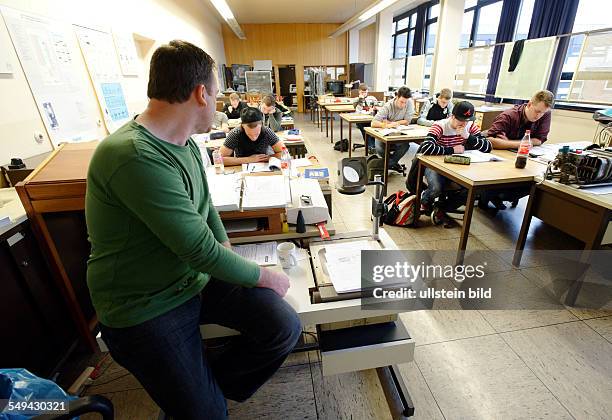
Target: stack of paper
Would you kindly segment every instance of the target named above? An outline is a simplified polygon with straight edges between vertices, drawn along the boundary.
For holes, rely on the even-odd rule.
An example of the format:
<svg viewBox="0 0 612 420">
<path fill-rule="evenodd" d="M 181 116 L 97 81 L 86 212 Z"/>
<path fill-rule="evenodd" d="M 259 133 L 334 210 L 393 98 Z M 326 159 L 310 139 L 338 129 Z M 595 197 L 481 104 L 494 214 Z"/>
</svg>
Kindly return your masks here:
<svg viewBox="0 0 612 420">
<path fill-rule="evenodd" d="M 352 292 L 361 290 L 361 250 L 371 249 L 369 242 L 365 240 L 346 243 L 333 244 L 325 246 L 326 268 L 335 290 L 338 294 Z"/>
<path fill-rule="evenodd" d="M 277 250 L 277 242 L 273 241 L 274 242 L 266 242 L 253 244 L 234 246 L 232 248 L 234 252 L 235 252 L 244 258 L 255 262 L 261 266 L 275 265 L 278 263 Z"/>
<path fill-rule="evenodd" d="M 241 174 L 236 174 L 218 175 L 209 170 L 207 173 L 207 179 L 214 207 L 218 211 L 236 211 L 240 209 L 241 178 Z"/>
<path fill-rule="evenodd" d="M 243 210 L 250 210 L 268 208 L 273 208 L 286 207 L 290 197 L 289 184 L 282 175 L 275 175 L 271 176 L 244 176 L 242 207 Z"/>
<path fill-rule="evenodd" d="M 460 155 L 466 156 L 470 158 L 470 163 L 479 163 L 493 161 L 502 161 L 506 160 L 494 154 L 488 153 L 484 153 L 478 150 L 466 150 Z"/>
</svg>

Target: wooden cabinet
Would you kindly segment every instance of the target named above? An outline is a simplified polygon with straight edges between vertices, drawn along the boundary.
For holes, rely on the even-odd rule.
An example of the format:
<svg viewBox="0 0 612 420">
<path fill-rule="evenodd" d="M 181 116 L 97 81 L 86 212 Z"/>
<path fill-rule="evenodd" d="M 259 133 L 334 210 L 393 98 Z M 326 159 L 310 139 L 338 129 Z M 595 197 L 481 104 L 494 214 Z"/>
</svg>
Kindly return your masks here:
<svg viewBox="0 0 612 420">
<path fill-rule="evenodd" d="M 90 245 L 87 239 L 84 211 L 87 169 L 98 142 L 65 144 L 56 149 L 28 178 L 15 186 L 30 221 L 32 229 L 52 274 L 55 286 L 67 304 L 68 314 L 75 326 L 81 340 L 93 351 L 98 347 L 93 332 L 96 327 L 97 321 L 86 283 L 87 260 L 90 253 Z"/>
<path fill-rule="evenodd" d="M 47 377 L 52 375 L 77 339 L 77 329 L 71 319 L 65 302 L 58 290 L 32 232 L 29 221 L 25 221 L 0 236 L 0 283 L 2 291 L 2 302 L 0 310 L 2 344 L 0 348 L 0 367 L 24 367 L 38 375 Z"/>
</svg>

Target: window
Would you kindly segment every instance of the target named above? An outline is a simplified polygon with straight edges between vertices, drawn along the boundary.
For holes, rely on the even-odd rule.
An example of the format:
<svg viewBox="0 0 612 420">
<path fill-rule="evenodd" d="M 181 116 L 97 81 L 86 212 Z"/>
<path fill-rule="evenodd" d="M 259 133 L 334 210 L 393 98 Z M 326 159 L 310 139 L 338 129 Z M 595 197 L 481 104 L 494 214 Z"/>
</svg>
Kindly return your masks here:
<svg viewBox="0 0 612 420">
<path fill-rule="evenodd" d="M 422 86 L 421 90 L 425 90 L 429 92 L 430 88 L 431 78 L 431 72 L 433 57 L 433 55 L 429 54 L 428 53 L 425 57 L 424 74 Z"/>
<path fill-rule="evenodd" d="M 440 4 L 432 4 L 428 9 L 427 13 L 425 45 L 425 54 L 433 54 L 435 47 L 437 28 L 437 23 L 439 14 Z"/>
<path fill-rule="evenodd" d="M 579 35 L 584 37 L 584 43 L 578 65 L 575 69 L 567 98 L 571 101 L 608 104 L 612 103 L 612 92 L 608 88 L 612 83 L 612 32 L 605 32 L 586 35 Z"/>
<path fill-rule="evenodd" d="M 393 39 L 393 52 L 392 59 L 401 58 L 405 58 L 406 56 L 411 54 L 415 28 L 416 26 L 416 12 L 412 11 L 395 18 L 396 26 L 396 30 L 392 37 Z"/>
<path fill-rule="evenodd" d="M 498 27 L 500 22 L 502 7 L 503 5 L 502 0 L 485 0 L 469 1 L 465 1 L 465 7 L 460 44 L 462 48 L 494 44 L 497 34 Z"/>
<path fill-rule="evenodd" d="M 577 11 L 572 31 L 572 33 L 602 29 L 612 27 L 612 24 L 610 18 L 612 15 L 612 1 L 608 0 L 580 0 Z"/>
<path fill-rule="evenodd" d="M 478 94 L 485 94 L 488 82 L 488 78 L 494 47 L 488 47 L 465 49 L 459 51 L 457 62 L 455 81 L 455 90 L 460 92 Z"/>
<path fill-rule="evenodd" d="M 535 0 L 522 0 L 520 12 L 515 33 L 514 40 L 520 40 L 527 39 L 535 2 Z"/>
<path fill-rule="evenodd" d="M 407 36 L 408 32 L 403 32 L 395 37 L 395 44 L 393 58 L 403 58 L 406 56 Z"/>
</svg>

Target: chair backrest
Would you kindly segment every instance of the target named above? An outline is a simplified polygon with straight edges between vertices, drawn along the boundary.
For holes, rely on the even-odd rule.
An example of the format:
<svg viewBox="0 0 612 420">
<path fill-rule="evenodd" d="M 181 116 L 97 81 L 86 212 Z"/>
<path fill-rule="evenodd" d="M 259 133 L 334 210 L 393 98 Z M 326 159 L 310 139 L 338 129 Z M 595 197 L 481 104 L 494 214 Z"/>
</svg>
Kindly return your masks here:
<svg viewBox="0 0 612 420">
<path fill-rule="evenodd" d="M 260 93 L 258 92 L 247 92 L 245 96 L 246 96 L 246 101 L 249 103 L 258 103 L 260 102 L 262 97 Z"/>
<path fill-rule="evenodd" d="M 224 105 L 224 101 L 216 101 L 216 111 L 222 112 Z"/>
<path fill-rule="evenodd" d="M 359 96 L 358 91 L 359 93 L 358 89 L 352 89 L 350 92 L 350 97 L 357 97 Z"/>
<path fill-rule="evenodd" d="M 369 95 L 374 96 L 377 100 L 382 101 L 384 101 L 385 97 L 384 96 L 384 92 L 369 92 Z"/>
</svg>

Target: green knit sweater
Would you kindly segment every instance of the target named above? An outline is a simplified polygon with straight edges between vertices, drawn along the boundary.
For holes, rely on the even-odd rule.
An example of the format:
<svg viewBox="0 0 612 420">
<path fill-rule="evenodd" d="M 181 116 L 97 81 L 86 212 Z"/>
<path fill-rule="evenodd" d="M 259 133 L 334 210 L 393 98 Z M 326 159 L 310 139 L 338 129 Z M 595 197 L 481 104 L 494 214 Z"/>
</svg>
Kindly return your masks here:
<svg viewBox="0 0 612 420">
<path fill-rule="evenodd" d="M 211 276 L 229 282 L 246 286 L 255 286 L 259 276 L 259 267 L 254 263 L 247 261 L 221 244 L 228 239 L 219 216 L 213 206 L 199 149 L 191 138 L 185 146 L 174 145 L 157 138 L 133 120 L 101 142 L 94 154 L 89 167 L 86 198 L 86 221 L 92 249 L 88 263 L 87 280 L 92 300 L 100 322 L 105 326 L 119 328 L 136 325 L 174 309 L 200 292 Z"/>
</svg>

